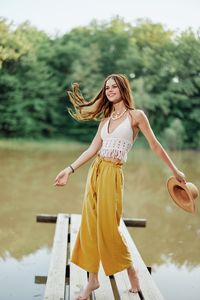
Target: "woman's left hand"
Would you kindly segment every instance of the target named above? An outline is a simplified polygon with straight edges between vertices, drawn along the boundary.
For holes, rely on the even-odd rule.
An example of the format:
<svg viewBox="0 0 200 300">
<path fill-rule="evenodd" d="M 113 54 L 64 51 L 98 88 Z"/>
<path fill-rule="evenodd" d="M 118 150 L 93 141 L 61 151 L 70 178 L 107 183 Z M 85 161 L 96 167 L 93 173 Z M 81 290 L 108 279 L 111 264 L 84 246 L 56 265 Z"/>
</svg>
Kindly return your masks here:
<svg viewBox="0 0 200 300">
<path fill-rule="evenodd" d="M 184 173 L 177 169 L 178 170 L 176 170 L 173 172 L 175 177 L 178 181 L 182 183 L 186 183 L 186 178 Z"/>
</svg>

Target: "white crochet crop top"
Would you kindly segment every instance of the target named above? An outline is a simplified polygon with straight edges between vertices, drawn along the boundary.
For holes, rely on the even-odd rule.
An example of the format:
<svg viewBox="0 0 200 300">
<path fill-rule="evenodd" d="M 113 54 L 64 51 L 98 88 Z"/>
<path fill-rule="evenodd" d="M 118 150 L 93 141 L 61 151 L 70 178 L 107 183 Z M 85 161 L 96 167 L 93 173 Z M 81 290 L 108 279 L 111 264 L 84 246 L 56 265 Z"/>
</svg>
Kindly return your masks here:
<svg viewBox="0 0 200 300">
<path fill-rule="evenodd" d="M 109 123 L 110 119 L 107 120 L 103 126 L 101 130 L 101 137 L 103 141 L 101 148 L 98 153 L 101 157 L 112 158 L 121 160 L 122 162 L 126 162 L 128 153 L 132 147 L 133 143 L 133 132 L 130 121 L 128 115 L 110 134 L 108 131 Z"/>
</svg>

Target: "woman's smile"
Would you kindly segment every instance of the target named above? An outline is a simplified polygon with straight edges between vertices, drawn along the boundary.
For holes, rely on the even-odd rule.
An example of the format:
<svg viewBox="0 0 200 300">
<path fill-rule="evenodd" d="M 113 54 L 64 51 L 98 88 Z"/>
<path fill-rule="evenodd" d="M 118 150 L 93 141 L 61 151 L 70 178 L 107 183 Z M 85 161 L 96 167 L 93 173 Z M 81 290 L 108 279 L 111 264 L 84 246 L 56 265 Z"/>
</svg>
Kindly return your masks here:
<svg viewBox="0 0 200 300">
<path fill-rule="evenodd" d="M 111 78 L 107 81 L 106 85 L 105 90 L 106 88 L 106 95 L 108 99 L 109 100 L 113 101 L 117 101 L 117 103 L 120 99 L 121 101 L 121 94 L 119 88 L 117 84 L 113 78 Z"/>
</svg>

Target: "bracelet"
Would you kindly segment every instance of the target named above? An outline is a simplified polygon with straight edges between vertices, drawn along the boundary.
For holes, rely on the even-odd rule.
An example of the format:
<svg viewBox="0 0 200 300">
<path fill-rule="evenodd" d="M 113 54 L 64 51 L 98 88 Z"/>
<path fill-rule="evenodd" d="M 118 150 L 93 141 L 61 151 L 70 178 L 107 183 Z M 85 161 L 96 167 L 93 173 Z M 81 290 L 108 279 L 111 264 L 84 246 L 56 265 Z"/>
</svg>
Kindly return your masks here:
<svg viewBox="0 0 200 300">
<path fill-rule="evenodd" d="M 72 172 L 73 174 L 75 170 L 74 169 L 71 165 L 68 166 L 71 168 Z"/>
</svg>

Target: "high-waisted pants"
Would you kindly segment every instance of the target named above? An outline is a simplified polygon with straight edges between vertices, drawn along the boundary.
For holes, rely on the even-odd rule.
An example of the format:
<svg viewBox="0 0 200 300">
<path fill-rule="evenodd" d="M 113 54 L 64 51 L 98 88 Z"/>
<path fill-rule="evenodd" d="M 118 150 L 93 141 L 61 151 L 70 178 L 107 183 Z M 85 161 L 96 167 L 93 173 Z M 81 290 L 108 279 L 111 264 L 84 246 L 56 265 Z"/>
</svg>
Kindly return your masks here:
<svg viewBox="0 0 200 300">
<path fill-rule="evenodd" d="M 125 269 L 132 265 L 132 258 L 127 246 L 126 241 L 119 229 L 120 220 L 122 213 L 123 187 L 123 181 L 122 164 L 115 161 L 108 161 L 98 156 L 97 156 L 90 167 L 86 185 L 85 195 L 83 204 L 81 224 L 77 235 L 75 245 L 72 252 L 71 261 L 72 262 L 89 272 L 98 272 L 100 260 L 101 261 L 104 271 L 107 276 L 116 273 Z"/>
</svg>

